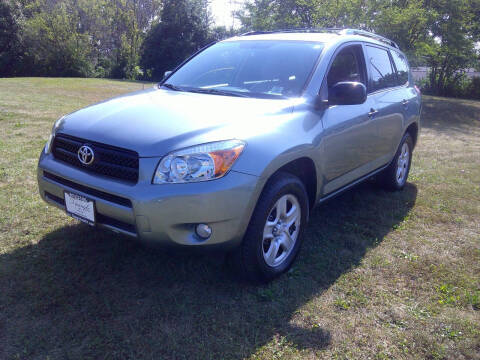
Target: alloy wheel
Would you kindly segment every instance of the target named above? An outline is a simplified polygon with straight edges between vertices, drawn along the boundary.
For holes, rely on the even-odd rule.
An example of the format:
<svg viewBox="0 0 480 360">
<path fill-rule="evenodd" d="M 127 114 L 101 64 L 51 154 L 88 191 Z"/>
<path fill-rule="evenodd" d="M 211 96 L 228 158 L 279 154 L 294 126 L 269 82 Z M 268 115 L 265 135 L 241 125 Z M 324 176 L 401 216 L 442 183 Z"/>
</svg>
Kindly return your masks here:
<svg viewBox="0 0 480 360">
<path fill-rule="evenodd" d="M 407 143 L 404 143 L 402 147 L 401 152 L 398 158 L 397 165 L 396 178 L 397 182 L 399 185 L 403 185 L 406 180 L 406 178 L 408 174 L 408 169 L 410 161 L 410 156 L 409 147 Z"/>
<path fill-rule="evenodd" d="M 301 224 L 301 208 L 299 202 L 295 196 L 291 194 L 286 194 L 278 199 L 270 211 L 264 228 L 262 246 L 262 254 L 267 265 L 271 267 L 276 267 L 282 264 L 292 251 L 297 240 Z"/>
</svg>

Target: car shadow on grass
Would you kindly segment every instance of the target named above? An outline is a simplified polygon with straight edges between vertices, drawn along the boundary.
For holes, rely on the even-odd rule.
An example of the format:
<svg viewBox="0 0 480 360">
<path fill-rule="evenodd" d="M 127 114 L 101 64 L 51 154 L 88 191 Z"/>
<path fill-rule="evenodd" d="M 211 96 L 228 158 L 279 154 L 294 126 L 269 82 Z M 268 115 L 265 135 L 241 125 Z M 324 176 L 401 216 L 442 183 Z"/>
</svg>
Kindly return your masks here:
<svg viewBox="0 0 480 360">
<path fill-rule="evenodd" d="M 467 134 L 471 134 L 473 128 L 478 128 L 480 125 L 480 102 L 478 101 L 449 98 L 434 97 L 426 96 L 423 100 L 423 105 L 421 124 L 423 128 L 431 129 L 450 136 L 454 133 Z"/>
<path fill-rule="evenodd" d="M 374 185 L 366 183 L 317 208 L 312 214 L 302 250 L 292 270 L 269 285 L 256 287 L 235 281 L 218 254 L 183 254 L 147 249 L 129 240 L 109 232 L 92 229 L 83 225 L 66 226 L 48 234 L 38 243 L 0 256 L 0 334 L 0 344 L 6 358 L 17 356 L 24 358 L 166 358 L 171 359 L 243 358 L 259 351 L 265 344 L 287 342 L 300 349 L 320 349 L 330 346 L 331 331 L 305 319 L 295 319 L 295 313 L 313 298 L 318 298 L 343 274 L 356 266 L 370 248 L 377 246 L 406 216 L 416 201 L 417 187 L 409 183 L 402 192 L 390 193 L 376 189 Z"/>
</svg>

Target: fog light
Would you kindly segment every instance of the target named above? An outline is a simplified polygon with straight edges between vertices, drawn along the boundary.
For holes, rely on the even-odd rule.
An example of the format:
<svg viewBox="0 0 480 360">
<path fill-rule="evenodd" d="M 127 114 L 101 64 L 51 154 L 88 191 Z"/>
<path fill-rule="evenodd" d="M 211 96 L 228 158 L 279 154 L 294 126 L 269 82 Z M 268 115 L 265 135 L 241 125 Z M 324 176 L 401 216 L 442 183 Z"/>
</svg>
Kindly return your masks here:
<svg viewBox="0 0 480 360">
<path fill-rule="evenodd" d="M 195 231 L 198 236 L 203 239 L 206 239 L 210 237 L 212 233 L 212 231 L 211 227 L 205 224 L 199 224 L 197 225 L 196 226 Z"/>
</svg>

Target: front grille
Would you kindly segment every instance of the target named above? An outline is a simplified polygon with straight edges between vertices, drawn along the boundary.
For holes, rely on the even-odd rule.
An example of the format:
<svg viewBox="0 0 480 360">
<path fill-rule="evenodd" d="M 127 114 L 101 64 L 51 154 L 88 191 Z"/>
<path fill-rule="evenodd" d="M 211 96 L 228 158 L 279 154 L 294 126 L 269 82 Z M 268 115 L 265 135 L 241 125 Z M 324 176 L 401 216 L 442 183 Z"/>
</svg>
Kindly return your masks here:
<svg viewBox="0 0 480 360">
<path fill-rule="evenodd" d="M 113 178 L 119 179 L 134 183 L 138 181 L 139 164 L 138 153 L 132 151 L 82 139 L 63 134 L 56 134 L 52 149 L 52 153 L 55 158 L 59 160 L 81 169 Z M 95 155 L 93 163 L 89 165 L 82 164 L 78 158 L 78 150 L 83 145 L 87 145 L 93 150 Z"/>
<path fill-rule="evenodd" d="M 44 170 L 43 174 L 45 178 L 52 180 L 58 183 L 92 196 L 114 203 L 130 208 L 132 208 L 132 202 L 128 199 L 102 191 L 79 184 L 55 175 L 48 172 Z"/>
<path fill-rule="evenodd" d="M 97 218 L 96 219 L 98 223 L 111 226 L 118 229 L 134 234 L 136 234 L 136 229 L 135 225 L 129 224 L 121 221 L 101 214 L 97 214 Z"/>
</svg>

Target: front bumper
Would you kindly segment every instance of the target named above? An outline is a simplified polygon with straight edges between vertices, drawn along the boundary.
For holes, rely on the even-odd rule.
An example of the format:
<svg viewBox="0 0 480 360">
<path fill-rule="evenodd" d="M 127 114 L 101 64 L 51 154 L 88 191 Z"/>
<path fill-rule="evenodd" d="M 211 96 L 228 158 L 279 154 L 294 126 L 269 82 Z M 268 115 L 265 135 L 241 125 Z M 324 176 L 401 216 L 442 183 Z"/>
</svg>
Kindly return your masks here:
<svg viewBox="0 0 480 360">
<path fill-rule="evenodd" d="M 146 243 L 162 245 L 197 246 L 226 249 L 235 247 L 241 242 L 262 187 L 258 177 L 233 171 L 221 179 L 199 183 L 151 185 L 151 177 L 160 158 L 141 158 L 138 184 L 131 184 L 86 172 L 54 159 L 52 155 L 42 154 L 39 160 L 37 176 L 40 194 L 45 201 L 65 210 L 64 190 L 71 191 L 95 200 L 97 219 L 97 225 L 137 238 Z M 195 224 L 206 223 L 212 227 L 212 236 L 206 240 L 200 239 L 194 232 Z"/>
</svg>

